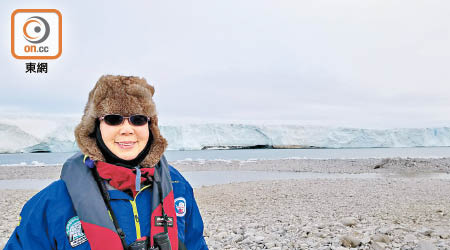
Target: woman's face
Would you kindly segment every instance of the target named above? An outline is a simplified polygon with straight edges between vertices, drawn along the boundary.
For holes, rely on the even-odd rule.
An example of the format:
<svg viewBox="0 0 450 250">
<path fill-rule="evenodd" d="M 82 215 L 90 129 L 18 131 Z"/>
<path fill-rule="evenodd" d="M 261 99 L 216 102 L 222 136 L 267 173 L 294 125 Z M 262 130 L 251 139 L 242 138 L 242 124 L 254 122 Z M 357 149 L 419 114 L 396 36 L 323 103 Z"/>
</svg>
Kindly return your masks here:
<svg viewBox="0 0 450 250">
<path fill-rule="evenodd" d="M 137 126 L 130 124 L 128 119 L 125 119 L 121 125 L 112 126 L 107 124 L 102 120 L 100 123 L 100 129 L 103 140 L 108 149 L 118 157 L 124 160 L 131 160 L 135 159 L 138 155 L 145 147 L 149 138 L 149 130 L 148 123 L 141 126 Z"/>
</svg>

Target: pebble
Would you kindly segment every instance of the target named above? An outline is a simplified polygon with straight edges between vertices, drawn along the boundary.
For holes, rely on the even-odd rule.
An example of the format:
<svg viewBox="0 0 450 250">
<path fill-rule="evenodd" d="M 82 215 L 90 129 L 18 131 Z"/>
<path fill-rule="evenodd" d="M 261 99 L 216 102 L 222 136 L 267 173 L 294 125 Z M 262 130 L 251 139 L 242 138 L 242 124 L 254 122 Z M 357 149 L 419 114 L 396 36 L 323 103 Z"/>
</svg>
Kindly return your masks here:
<svg viewBox="0 0 450 250">
<path fill-rule="evenodd" d="M 373 242 L 371 245 L 371 246 L 373 249 L 374 250 L 385 250 L 387 245 L 388 244 L 386 244 L 382 242 Z"/>
<path fill-rule="evenodd" d="M 350 226 L 348 227 L 354 226 L 358 223 L 356 219 L 352 217 L 345 217 L 347 218 L 343 218 L 341 221 L 342 224 L 346 226 Z"/>
<path fill-rule="evenodd" d="M 382 227 L 378 229 L 378 232 L 382 234 L 391 234 L 392 229 L 387 227 Z"/>
<path fill-rule="evenodd" d="M 358 239 L 352 236 L 347 235 L 342 237 L 341 238 L 341 244 L 346 247 L 356 247 L 360 245 L 361 243 L 362 242 Z"/>
<path fill-rule="evenodd" d="M 449 239 L 450 237 L 450 233 L 449 231 L 445 231 L 445 230 L 440 229 L 435 232 L 433 232 L 431 236 L 439 237 L 441 239 Z"/>
<path fill-rule="evenodd" d="M 413 242 L 418 239 L 415 237 L 417 236 L 415 236 L 412 234 L 408 234 L 404 237 L 404 242 L 406 243 Z"/>
<path fill-rule="evenodd" d="M 386 235 L 376 234 L 372 236 L 371 235 L 371 240 L 375 242 L 379 242 L 388 244 L 389 242 L 390 244 L 390 240 L 388 236 Z"/>
<path fill-rule="evenodd" d="M 423 228 L 419 230 L 420 233 L 426 236 L 430 236 L 432 235 L 434 231 L 430 229 L 426 228 Z"/>
<path fill-rule="evenodd" d="M 436 246 L 434 246 L 432 242 L 427 240 L 421 240 L 418 244 L 417 250 L 438 250 Z"/>
</svg>

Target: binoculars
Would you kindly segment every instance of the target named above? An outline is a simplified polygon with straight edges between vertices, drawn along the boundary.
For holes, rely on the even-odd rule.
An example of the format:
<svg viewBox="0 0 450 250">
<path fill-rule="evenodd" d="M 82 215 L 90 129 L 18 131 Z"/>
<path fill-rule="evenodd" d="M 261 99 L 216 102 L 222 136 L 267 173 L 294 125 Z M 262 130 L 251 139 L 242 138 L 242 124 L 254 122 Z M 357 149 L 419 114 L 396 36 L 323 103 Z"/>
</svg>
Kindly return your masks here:
<svg viewBox="0 0 450 250">
<path fill-rule="evenodd" d="M 154 241 L 154 245 L 153 247 L 149 247 L 149 239 L 136 241 L 132 243 L 132 244 L 128 246 L 127 250 L 172 250 L 168 233 L 162 232 L 164 233 L 160 233 L 153 236 Z"/>
</svg>

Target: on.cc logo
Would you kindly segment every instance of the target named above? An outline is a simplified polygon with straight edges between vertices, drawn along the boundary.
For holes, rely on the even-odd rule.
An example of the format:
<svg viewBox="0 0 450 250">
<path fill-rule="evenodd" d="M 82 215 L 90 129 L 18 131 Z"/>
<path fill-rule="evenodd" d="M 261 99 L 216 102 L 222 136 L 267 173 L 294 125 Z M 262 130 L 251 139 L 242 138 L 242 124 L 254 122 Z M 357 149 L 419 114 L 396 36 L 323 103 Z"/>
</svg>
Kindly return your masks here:
<svg viewBox="0 0 450 250">
<path fill-rule="evenodd" d="M 40 43 L 44 42 L 48 37 L 50 33 L 50 27 L 48 23 L 44 18 L 38 16 L 34 16 L 29 18 L 28 18 L 23 27 L 23 31 L 25 39 L 31 43 L 37 44 Z"/>
<path fill-rule="evenodd" d="M 62 52 L 62 15 L 57 9 L 15 9 L 11 15 L 11 53 L 14 58 L 27 60 L 34 59 L 46 60 L 59 58 Z"/>
</svg>

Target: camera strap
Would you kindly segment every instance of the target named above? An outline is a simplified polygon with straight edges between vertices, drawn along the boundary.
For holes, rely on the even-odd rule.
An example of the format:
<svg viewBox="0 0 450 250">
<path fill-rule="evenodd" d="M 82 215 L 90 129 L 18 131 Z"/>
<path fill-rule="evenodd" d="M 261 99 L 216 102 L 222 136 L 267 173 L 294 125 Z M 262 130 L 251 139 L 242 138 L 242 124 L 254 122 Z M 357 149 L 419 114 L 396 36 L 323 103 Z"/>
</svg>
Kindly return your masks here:
<svg viewBox="0 0 450 250">
<path fill-rule="evenodd" d="M 157 187 L 158 187 L 160 203 L 161 203 L 162 216 L 164 219 L 163 223 L 164 227 L 164 232 L 167 233 L 168 233 L 168 223 L 169 219 L 167 214 L 165 213 L 164 208 L 164 204 L 163 193 L 160 178 L 159 180 L 159 175 L 155 174 L 154 182 L 156 182 Z"/>
<path fill-rule="evenodd" d="M 111 207 L 110 202 L 110 196 L 107 190 L 107 189 L 106 185 L 101 177 L 100 177 L 96 167 L 95 166 L 92 170 L 94 177 L 101 192 L 102 196 L 103 199 L 111 216 L 111 218 L 118 234 L 120 238 L 124 249 L 128 249 L 128 247 L 125 240 L 125 234 L 122 229 L 119 225 L 117 221 L 117 219 L 113 210 Z"/>
</svg>

